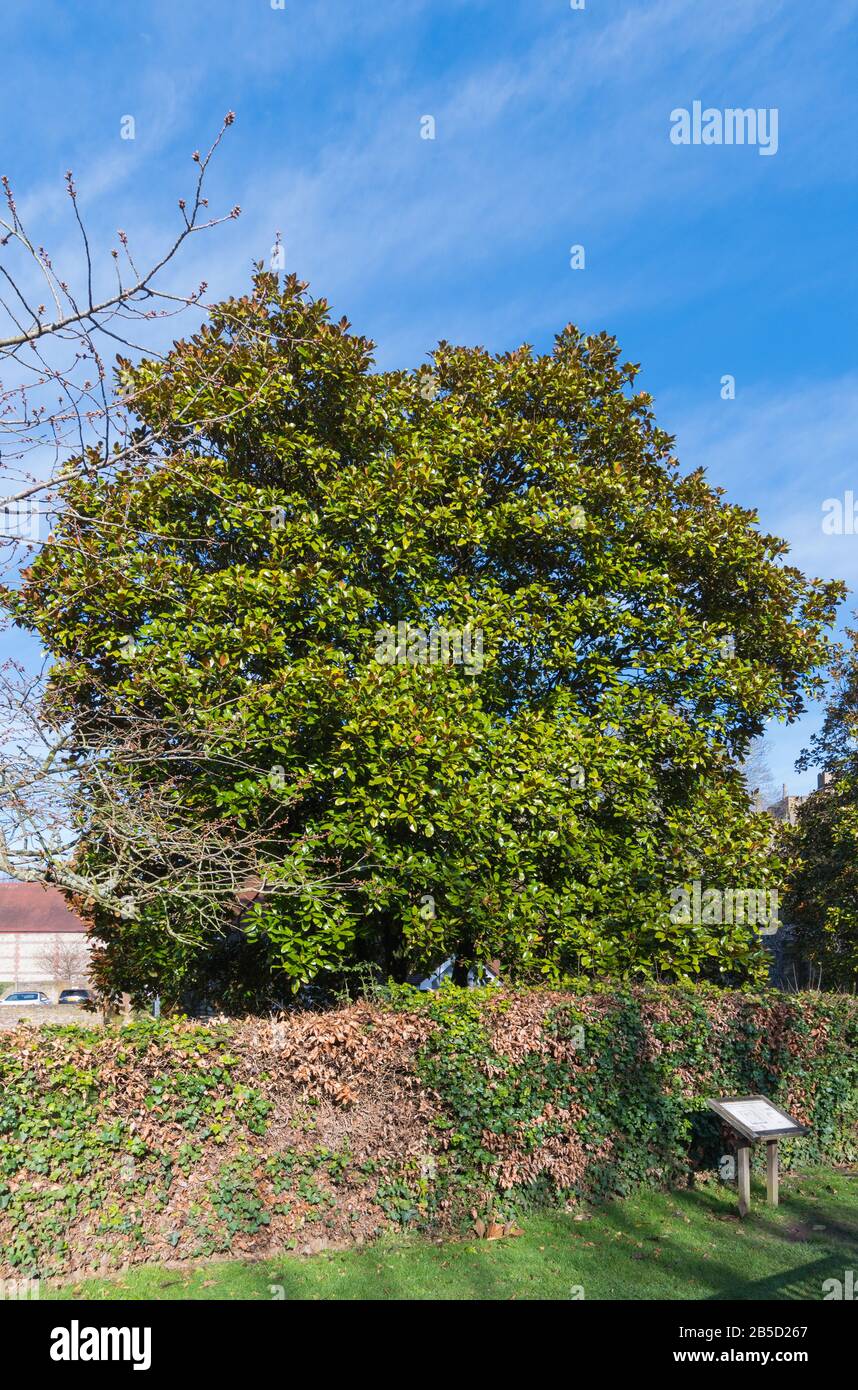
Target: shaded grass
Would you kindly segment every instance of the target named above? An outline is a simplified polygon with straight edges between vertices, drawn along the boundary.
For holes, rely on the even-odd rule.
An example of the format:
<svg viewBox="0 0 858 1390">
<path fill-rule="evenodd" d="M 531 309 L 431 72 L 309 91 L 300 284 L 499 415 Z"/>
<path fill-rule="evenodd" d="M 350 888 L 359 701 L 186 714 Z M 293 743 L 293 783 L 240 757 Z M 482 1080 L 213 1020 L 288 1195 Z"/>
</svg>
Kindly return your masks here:
<svg viewBox="0 0 858 1390">
<path fill-rule="evenodd" d="M 737 1217 L 735 1191 L 720 1185 L 666 1193 L 646 1193 L 581 1214 L 542 1211 L 523 1219 L 524 1236 L 493 1242 L 473 1240 L 386 1239 L 369 1247 L 303 1257 L 286 1255 L 260 1262 L 223 1261 L 190 1267 L 140 1266 L 121 1277 L 42 1287 L 42 1297 L 58 1299 L 207 1300 L 269 1300 L 282 1294 L 286 1299 L 419 1300 L 569 1299 L 583 1295 L 586 1299 L 821 1300 L 824 1280 L 858 1268 L 858 1173 L 824 1171 L 783 1177 L 779 1209 L 766 1207 L 764 1187 L 754 1184 L 752 1213 L 742 1222 Z"/>
</svg>

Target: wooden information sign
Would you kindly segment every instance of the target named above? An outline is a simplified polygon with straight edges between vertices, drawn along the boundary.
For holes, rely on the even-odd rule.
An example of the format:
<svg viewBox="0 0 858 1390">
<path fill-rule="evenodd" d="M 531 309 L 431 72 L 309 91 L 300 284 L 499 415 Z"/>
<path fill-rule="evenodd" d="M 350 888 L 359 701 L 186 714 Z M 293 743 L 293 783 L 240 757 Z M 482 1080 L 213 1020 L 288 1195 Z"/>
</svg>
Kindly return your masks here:
<svg viewBox="0 0 858 1390">
<path fill-rule="evenodd" d="M 761 1094 L 741 1097 L 729 1097 L 708 1100 L 708 1106 L 738 1134 L 737 1157 L 737 1174 L 740 1216 L 744 1217 L 750 1208 L 750 1147 L 754 1142 L 765 1141 L 767 1148 L 767 1198 L 771 1205 L 778 1206 L 778 1139 L 782 1137 L 801 1137 L 809 1130 Z"/>
</svg>

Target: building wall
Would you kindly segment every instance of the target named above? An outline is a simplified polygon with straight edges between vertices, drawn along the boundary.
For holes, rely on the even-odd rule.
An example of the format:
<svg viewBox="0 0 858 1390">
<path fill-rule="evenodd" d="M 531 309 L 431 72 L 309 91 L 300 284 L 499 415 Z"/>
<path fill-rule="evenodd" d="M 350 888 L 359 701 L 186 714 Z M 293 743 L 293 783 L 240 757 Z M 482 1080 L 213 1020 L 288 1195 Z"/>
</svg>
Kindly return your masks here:
<svg viewBox="0 0 858 1390">
<path fill-rule="evenodd" d="M 54 985 L 65 987 L 70 984 L 86 984 L 87 968 L 91 947 L 85 934 L 73 932 L 14 932 L 2 931 L 0 935 L 0 982 L 18 987 Z M 75 978 L 71 978 L 69 967 L 76 965 L 76 958 L 80 959 L 80 967 L 73 970 Z"/>
</svg>

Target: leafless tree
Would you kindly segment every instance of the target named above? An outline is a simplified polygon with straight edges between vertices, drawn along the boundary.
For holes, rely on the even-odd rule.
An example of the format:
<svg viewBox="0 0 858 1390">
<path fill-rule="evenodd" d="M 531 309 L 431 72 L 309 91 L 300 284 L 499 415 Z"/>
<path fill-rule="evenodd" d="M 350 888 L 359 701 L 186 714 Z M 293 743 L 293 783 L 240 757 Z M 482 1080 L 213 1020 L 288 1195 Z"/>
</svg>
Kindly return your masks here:
<svg viewBox="0 0 858 1390">
<path fill-rule="evenodd" d="M 71 985 L 80 985 L 85 983 L 89 964 L 89 952 L 78 936 L 58 934 L 50 945 L 46 946 L 37 958 L 37 965 L 54 981 L 67 983 Z"/>
<path fill-rule="evenodd" d="M 201 925 L 222 926 L 224 904 L 237 901 L 250 885 L 258 895 L 324 893 L 327 887 L 347 887 L 342 864 L 319 843 L 289 833 L 289 810 L 302 788 L 286 788 L 281 770 L 265 763 L 264 736 L 245 726 L 242 710 L 234 707 L 219 736 L 201 735 L 194 711 L 174 711 L 168 720 L 139 706 L 127 710 L 123 695 L 104 683 L 98 684 L 92 717 L 77 715 L 73 728 L 58 727 L 45 717 L 44 672 L 24 689 L 22 671 L 0 672 L 0 766 L 4 775 L 0 808 L 0 871 L 21 881 L 52 883 L 127 920 L 137 918 L 145 907 L 181 902 Z M 258 780 L 263 793 L 261 814 L 246 828 L 236 815 L 188 817 L 194 779 L 225 773 Z M 82 844 L 98 845 L 102 869 L 81 869 L 79 853 Z"/>
<path fill-rule="evenodd" d="M 742 775 L 749 793 L 760 808 L 769 806 L 778 798 L 778 793 L 768 760 L 768 751 L 765 739 L 760 737 L 752 741 L 747 757 L 741 767 Z"/>
<path fill-rule="evenodd" d="M 118 349 L 156 354 L 157 323 L 203 305 L 206 283 L 183 295 L 166 289 L 164 273 L 192 238 L 240 215 L 238 206 L 222 216 L 209 215 L 204 181 L 212 159 L 235 116 L 230 112 L 207 154 L 193 153 L 196 175 L 191 197 L 179 200 L 179 225 L 169 244 L 144 267 L 138 265 L 126 232 L 121 230 L 105 264 L 98 263 L 82 215 L 78 191 L 71 171 L 66 176 L 66 191 L 80 240 L 79 285 L 59 271 L 48 251 L 35 240 L 24 223 L 8 176 L 0 179 L 7 209 L 0 219 L 0 464 L 4 495 L 0 501 L 0 542 L 6 540 L 6 562 L 18 560 L 18 546 L 38 543 L 48 534 L 54 491 L 60 478 L 75 470 L 112 466 L 147 447 L 134 428 L 136 400 L 133 393 L 120 400 L 112 386 L 112 363 Z"/>
</svg>

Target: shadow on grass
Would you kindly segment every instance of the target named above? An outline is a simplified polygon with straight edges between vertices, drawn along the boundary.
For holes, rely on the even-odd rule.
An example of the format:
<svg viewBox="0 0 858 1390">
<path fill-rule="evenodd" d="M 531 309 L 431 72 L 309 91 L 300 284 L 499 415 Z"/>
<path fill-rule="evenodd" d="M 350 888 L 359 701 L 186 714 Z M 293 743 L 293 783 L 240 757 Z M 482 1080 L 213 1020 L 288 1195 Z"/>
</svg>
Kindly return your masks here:
<svg viewBox="0 0 858 1390">
<path fill-rule="evenodd" d="M 633 1237 L 642 1246 L 654 1244 L 660 1253 L 659 1259 L 644 1259 L 645 1273 L 638 1262 L 637 1273 L 629 1261 L 616 1261 L 616 1276 L 639 1290 L 636 1294 L 616 1293 L 612 1297 L 665 1298 L 659 1287 L 669 1281 L 684 1285 L 685 1296 L 705 1300 L 822 1300 L 824 1280 L 843 1277 L 845 1269 L 858 1263 L 858 1214 L 835 1195 L 826 1193 L 821 1207 L 797 1193 L 788 1193 L 776 1213 L 765 1206 L 764 1192 L 754 1191 L 752 1212 L 742 1221 L 735 1207 L 735 1195 L 728 1189 L 698 1189 L 659 1195 L 662 1208 L 671 1207 L 674 1221 L 667 1227 L 666 1211 L 652 1213 L 649 1208 L 658 1203 L 612 1204 L 599 1212 L 599 1219 L 615 1232 Z"/>
<path fill-rule="evenodd" d="M 721 1301 L 725 1299 L 740 1301 L 804 1301 L 819 1302 L 823 1297 L 823 1282 L 831 1277 L 843 1280 L 844 1268 L 843 1259 L 832 1255 L 805 1264 L 788 1272 L 753 1281 L 745 1281 L 738 1285 L 729 1293 L 714 1293 L 707 1301 Z"/>
</svg>

